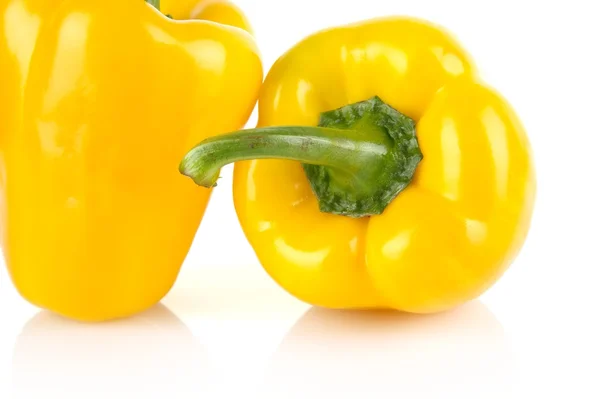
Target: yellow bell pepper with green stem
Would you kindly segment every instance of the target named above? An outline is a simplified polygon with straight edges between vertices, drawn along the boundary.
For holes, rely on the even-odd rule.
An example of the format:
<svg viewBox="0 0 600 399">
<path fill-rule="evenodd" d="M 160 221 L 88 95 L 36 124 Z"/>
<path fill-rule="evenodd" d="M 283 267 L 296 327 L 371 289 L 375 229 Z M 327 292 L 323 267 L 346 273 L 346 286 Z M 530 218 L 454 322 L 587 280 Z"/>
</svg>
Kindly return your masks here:
<svg viewBox="0 0 600 399">
<path fill-rule="evenodd" d="M 19 292 L 32 303 L 73 319 L 99 321 L 132 315 L 157 303 L 171 288 L 194 237 L 209 199 L 210 190 L 192 187 L 176 170 L 181 158 L 190 147 L 202 139 L 243 127 L 256 102 L 262 79 L 261 61 L 253 38 L 241 29 L 207 21 L 178 21 L 170 19 L 142 0 L 61 0 L 0 0 L 0 148 L 2 244 L 8 270 Z"/>
<path fill-rule="evenodd" d="M 259 98 L 259 128 L 203 141 L 185 157 L 179 169 L 200 185 L 212 187 L 222 166 L 236 161 L 234 183 L 235 205 L 243 230 L 267 272 L 287 291 L 310 304 L 334 308 L 389 308 L 418 313 L 442 312 L 477 297 L 492 285 L 510 265 L 524 243 L 532 215 L 536 188 L 534 166 L 526 133 L 514 111 L 502 97 L 479 80 L 470 57 L 447 31 L 424 21 L 397 17 L 368 21 L 320 32 L 301 42 L 278 60 L 268 75 Z"/>
</svg>

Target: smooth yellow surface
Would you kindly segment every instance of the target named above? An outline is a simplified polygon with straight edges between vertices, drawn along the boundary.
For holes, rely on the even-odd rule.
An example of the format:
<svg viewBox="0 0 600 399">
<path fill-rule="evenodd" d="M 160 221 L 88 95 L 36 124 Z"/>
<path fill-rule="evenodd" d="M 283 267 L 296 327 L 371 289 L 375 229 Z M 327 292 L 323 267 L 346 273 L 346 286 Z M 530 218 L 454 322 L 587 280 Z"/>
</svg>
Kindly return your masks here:
<svg viewBox="0 0 600 399">
<path fill-rule="evenodd" d="M 161 10 L 166 14 L 168 14 L 179 20 L 196 19 L 212 21 L 240 28 L 252 33 L 252 29 L 248 19 L 242 11 L 233 3 L 227 0 L 161 0 Z"/>
<path fill-rule="evenodd" d="M 268 273 L 290 293 L 311 304 L 336 308 L 362 308 L 385 307 L 419 313 L 443 311 L 477 297 L 494 283 L 508 267 L 522 246 L 529 227 L 535 195 L 535 174 L 526 134 L 513 110 L 499 95 L 479 82 L 469 56 L 448 33 L 425 22 L 403 18 L 388 18 L 325 31 L 306 39 L 281 58 L 270 71 L 259 98 L 260 126 L 285 125 L 317 125 L 320 113 L 376 96 L 418 122 L 417 135 L 424 158 L 411 185 L 394 200 L 381 216 L 358 219 L 321 213 L 301 166 L 298 162 L 270 160 L 244 162 L 236 165 L 234 187 L 236 209 L 246 235 Z"/>
<path fill-rule="evenodd" d="M 72 318 L 93 321 L 127 316 L 152 306 L 168 292 L 188 251 L 205 210 L 211 191 L 191 185 L 178 171 L 179 161 L 194 144 L 210 136 L 242 128 L 256 101 L 262 78 L 261 63 L 252 37 L 238 28 L 198 21 L 180 22 L 170 20 L 142 1 L 86 0 L 49 2 L 45 0 L 0 0 L 0 121 L 0 163 L 2 244 L 9 271 L 20 293 L 34 304 Z"/>
</svg>

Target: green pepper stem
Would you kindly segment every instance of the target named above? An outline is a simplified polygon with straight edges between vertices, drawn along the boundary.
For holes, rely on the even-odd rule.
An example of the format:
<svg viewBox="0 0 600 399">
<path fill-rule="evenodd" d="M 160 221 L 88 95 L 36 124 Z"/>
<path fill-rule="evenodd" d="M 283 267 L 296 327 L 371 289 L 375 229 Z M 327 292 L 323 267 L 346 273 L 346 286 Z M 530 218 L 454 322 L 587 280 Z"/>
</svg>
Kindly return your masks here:
<svg viewBox="0 0 600 399">
<path fill-rule="evenodd" d="M 357 177 L 361 175 L 360 170 L 370 165 L 375 165 L 388 153 L 388 146 L 380 140 L 366 140 L 364 135 L 357 131 L 351 130 L 317 127 L 283 126 L 260 128 L 240 131 L 208 139 L 202 142 L 186 155 L 180 166 L 181 173 L 193 179 L 197 185 L 209 188 L 215 186 L 221 168 L 228 164 L 240 161 L 256 159 L 282 159 L 299 161 L 305 164 L 325 166 L 342 171 Z"/>
<path fill-rule="evenodd" d="M 379 98 L 374 98 L 320 114 L 319 127 L 285 126 L 260 128 L 237 132 L 205 140 L 189 152 L 180 164 L 181 173 L 192 178 L 198 185 L 210 188 L 215 186 L 221 168 L 227 164 L 239 161 L 258 159 L 284 159 L 302 162 L 305 173 L 319 204 L 319 209 L 324 212 L 352 217 L 360 217 L 381 214 L 390 202 L 410 184 L 419 163 L 423 157 L 418 144 L 414 121 L 388 105 Z"/>
</svg>

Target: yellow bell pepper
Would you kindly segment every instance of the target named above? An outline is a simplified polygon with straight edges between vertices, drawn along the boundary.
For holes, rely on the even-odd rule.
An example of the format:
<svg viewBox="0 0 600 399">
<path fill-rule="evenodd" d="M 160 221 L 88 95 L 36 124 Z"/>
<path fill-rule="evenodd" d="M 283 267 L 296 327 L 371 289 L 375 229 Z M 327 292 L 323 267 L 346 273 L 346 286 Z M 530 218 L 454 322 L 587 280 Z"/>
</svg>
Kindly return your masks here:
<svg viewBox="0 0 600 399">
<path fill-rule="evenodd" d="M 451 309 L 482 294 L 504 273 L 522 247 L 530 224 L 535 196 L 535 172 L 527 136 L 513 109 L 500 95 L 479 81 L 470 57 L 445 30 L 424 21 L 400 17 L 374 20 L 324 31 L 305 39 L 277 61 L 269 73 L 259 98 L 259 128 L 203 141 L 185 157 L 179 169 L 198 184 L 211 188 L 222 165 L 237 161 L 234 179 L 235 206 L 244 231 L 266 271 L 291 294 L 311 304 L 334 308 L 391 308 L 420 314 Z"/>
<path fill-rule="evenodd" d="M 171 288 L 194 237 L 209 199 L 210 191 L 190 186 L 176 168 L 181 158 L 191 146 L 204 138 L 243 127 L 253 108 L 262 82 L 262 65 L 252 36 L 240 29 L 203 21 L 177 22 L 166 17 L 142 0 L 79 0 L 56 2 L 44 0 L 0 0 L 0 120 L 0 176 L 2 192 L 0 202 L 3 251 L 9 271 L 19 292 L 32 303 L 73 319 L 99 321 L 132 315 L 157 303 Z"/>
</svg>

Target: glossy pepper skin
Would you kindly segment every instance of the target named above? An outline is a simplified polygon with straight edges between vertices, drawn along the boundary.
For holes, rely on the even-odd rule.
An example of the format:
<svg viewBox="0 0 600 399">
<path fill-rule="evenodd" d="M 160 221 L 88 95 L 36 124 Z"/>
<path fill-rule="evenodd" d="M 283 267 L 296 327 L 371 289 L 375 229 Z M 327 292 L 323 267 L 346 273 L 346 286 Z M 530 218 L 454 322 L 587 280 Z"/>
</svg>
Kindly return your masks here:
<svg viewBox="0 0 600 399">
<path fill-rule="evenodd" d="M 0 107 L 3 111 L 0 123 L 1 218 L 3 251 L 10 274 L 19 292 L 32 303 L 68 317 L 86 321 L 99 321 L 128 316 L 154 305 L 170 290 L 191 244 L 209 200 L 210 191 L 192 186 L 176 171 L 180 159 L 195 142 L 243 126 L 255 104 L 262 78 L 261 62 L 252 36 L 239 29 L 215 23 L 171 20 L 142 1 L 97 0 L 0 0 Z"/>
<path fill-rule="evenodd" d="M 322 113 L 376 97 L 414 121 L 422 159 L 410 184 L 380 213 L 366 218 L 323 213 L 301 164 L 291 160 L 264 159 L 238 162 L 235 167 L 234 186 L 235 206 L 243 229 L 264 268 L 287 291 L 302 300 L 315 305 L 333 308 L 392 308 L 413 313 L 429 313 L 447 310 L 477 297 L 492 285 L 509 266 L 523 245 L 531 220 L 536 187 L 532 155 L 526 134 L 514 111 L 502 97 L 479 80 L 471 58 L 445 30 L 426 22 L 407 18 L 386 18 L 323 31 L 304 40 L 279 59 L 268 74 L 259 99 L 259 127 L 278 126 L 316 126 Z M 185 159 L 182 170 L 192 176 L 196 170 L 187 168 Z M 359 171 L 369 165 L 357 163 L 354 169 Z"/>
</svg>

